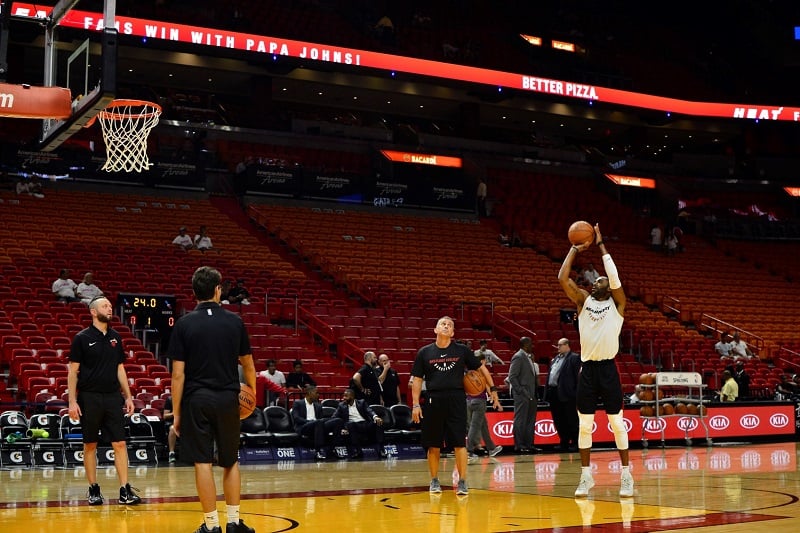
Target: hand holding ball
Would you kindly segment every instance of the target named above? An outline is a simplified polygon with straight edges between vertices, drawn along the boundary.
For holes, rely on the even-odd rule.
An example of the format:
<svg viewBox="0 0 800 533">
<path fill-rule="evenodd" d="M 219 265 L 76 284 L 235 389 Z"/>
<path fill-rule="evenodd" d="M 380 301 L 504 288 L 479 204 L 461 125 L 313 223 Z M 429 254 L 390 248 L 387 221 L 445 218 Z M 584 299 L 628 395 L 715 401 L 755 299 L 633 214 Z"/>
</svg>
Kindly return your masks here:
<svg viewBox="0 0 800 533">
<path fill-rule="evenodd" d="M 464 389 L 467 395 L 473 396 L 477 396 L 486 392 L 486 383 L 482 374 L 476 370 L 470 370 L 465 374 L 463 379 Z"/>
<path fill-rule="evenodd" d="M 240 419 L 244 419 L 250 416 L 256 408 L 256 398 L 255 391 L 246 384 L 240 382 L 239 403 L 239 411 Z"/>
<path fill-rule="evenodd" d="M 588 222 L 580 220 L 573 223 L 568 230 L 568 238 L 571 244 L 577 246 L 587 244 L 591 244 L 595 237 L 595 230 Z"/>
</svg>

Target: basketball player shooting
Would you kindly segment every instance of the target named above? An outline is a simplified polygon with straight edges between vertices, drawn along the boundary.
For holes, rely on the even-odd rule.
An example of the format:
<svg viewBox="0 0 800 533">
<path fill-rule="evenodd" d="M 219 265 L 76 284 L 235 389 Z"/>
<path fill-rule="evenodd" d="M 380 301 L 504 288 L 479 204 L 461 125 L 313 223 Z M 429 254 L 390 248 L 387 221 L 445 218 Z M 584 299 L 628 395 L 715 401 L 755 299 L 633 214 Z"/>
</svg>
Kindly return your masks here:
<svg viewBox="0 0 800 533">
<path fill-rule="evenodd" d="M 598 278 L 592 286 L 591 294 L 577 286 L 570 276 L 575 256 L 591 247 L 591 241 L 576 245 L 572 245 L 559 271 L 558 279 L 566 294 L 576 305 L 581 348 L 582 366 L 577 389 L 577 405 L 579 420 L 579 433 L 578 444 L 582 467 L 580 481 L 575 493 L 575 497 L 586 497 L 595 483 L 591 474 L 590 457 L 592 442 L 592 430 L 598 399 L 602 401 L 612 429 L 622 464 L 621 484 L 619 493 L 620 497 L 633 497 L 634 482 L 629 469 L 628 437 L 622 414 L 623 398 L 621 382 L 614 359 L 617 355 L 626 301 L 617 269 L 604 244 L 598 224 L 594 226 L 595 234 L 595 244 L 599 247 L 606 275 Z"/>
</svg>

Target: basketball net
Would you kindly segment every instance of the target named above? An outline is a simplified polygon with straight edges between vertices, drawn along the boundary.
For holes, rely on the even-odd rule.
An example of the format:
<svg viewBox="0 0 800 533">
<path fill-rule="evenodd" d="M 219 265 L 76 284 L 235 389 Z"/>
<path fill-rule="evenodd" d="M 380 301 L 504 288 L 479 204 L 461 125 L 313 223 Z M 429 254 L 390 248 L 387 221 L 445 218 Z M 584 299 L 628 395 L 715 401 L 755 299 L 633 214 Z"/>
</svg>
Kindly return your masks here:
<svg viewBox="0 0 800 533">
<path fill-rule="evenodd" d="M 113 101 L 102 111 L 96 117 L 101 124 L 103 136 L 106 147 L 107 161 L 100 169 L 109 172 L 140 172 L 148 170 L 151 165 L 147 155 L 147 140 L 150 132 L 158 123 L 162 109 L 158 104 L 145 101 L 120 99 Z"/>
</svg>

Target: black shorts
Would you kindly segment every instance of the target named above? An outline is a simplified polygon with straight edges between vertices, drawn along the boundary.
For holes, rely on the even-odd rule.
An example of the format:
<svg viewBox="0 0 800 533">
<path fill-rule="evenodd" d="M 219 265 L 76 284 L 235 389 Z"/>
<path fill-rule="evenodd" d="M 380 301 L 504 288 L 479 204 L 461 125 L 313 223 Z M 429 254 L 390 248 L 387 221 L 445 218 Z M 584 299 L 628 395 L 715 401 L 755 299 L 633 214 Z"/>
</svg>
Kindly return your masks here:
<svg viewBox="0 0 800 533">
<path fill-rule="evenodd" d="M 602 361 L 588 361 L 582 363 L 577 390 L 577 408 L 579 413 L 586 414 L 594 414 L 598 403 L 602 403 L 607 414 L 615 414 L 621 411 L 623 407 L 623 395 L 621 383 L 615 360 L 611 359 Z"/>
<path fill-rule="evenodd" d="M 218 449 L 217 463 L 224 468 L 230 467 L 238 462 L 240 424 L 238 394 L 234 391 L 222 391 L 206 389 L 200 389 L 183 398 L 182 405 L 180 434 L 181 438 L 181 460 L 193 463 L 214 463 L 214 441 Z"/>
<path fill-rule="evenodd" d="M 114 442 L 125 441 L 124 399 L 119 391 L 111 393 L 85 392 L 79 392 L 77 401 L 82 413 L 80 421 L 84 443 L 97 443 L 99 439 L 99 433 L 102 428 L 103 441 Z"/>
<path fill-rule="evenodd" d="M 467 430 L 466 395 L 462 390 L 444 393 L 434 393 L 428 392 L 428 396 L 422 405 L 421 440 L 422 446 L 426 448 L 431 447 L 440 448 L 444 445 L 455 448 L 465 447 Z"/>
</svg>

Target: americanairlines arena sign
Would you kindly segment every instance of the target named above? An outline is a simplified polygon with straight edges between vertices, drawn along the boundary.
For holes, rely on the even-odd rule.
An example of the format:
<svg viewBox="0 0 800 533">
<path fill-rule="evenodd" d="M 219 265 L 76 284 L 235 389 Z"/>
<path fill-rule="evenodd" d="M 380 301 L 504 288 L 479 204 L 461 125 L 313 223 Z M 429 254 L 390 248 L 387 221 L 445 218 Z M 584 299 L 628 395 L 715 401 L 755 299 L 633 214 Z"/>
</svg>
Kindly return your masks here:
<svg viewBox="0 0 800 533">
<path fill-rule="evenodd" d="M 369 68 L 410 73 L 424 76 L 482 84 L 583 100 L 587 100 L 686 115 L 740 119 L 785 121 L 800 122 L 800 107 L 688 101 L 590 85 L 538 77 L 530 73 L 513 73 L 349 48 L 334 47 L 316 43 L 166 22 L 119 16 L 114 24 L 120 34 L 220 48 L 236 49 L 247 52 L 297 58 Z M 71 9 L 61 21 L 59 25 L 91 31 L 102 31 L 104 26 L 103 14 Z M 11 16 L 21 18 L 47 18 L 52 8 L 26 3 L 13 3 Z"/>
</svg>

